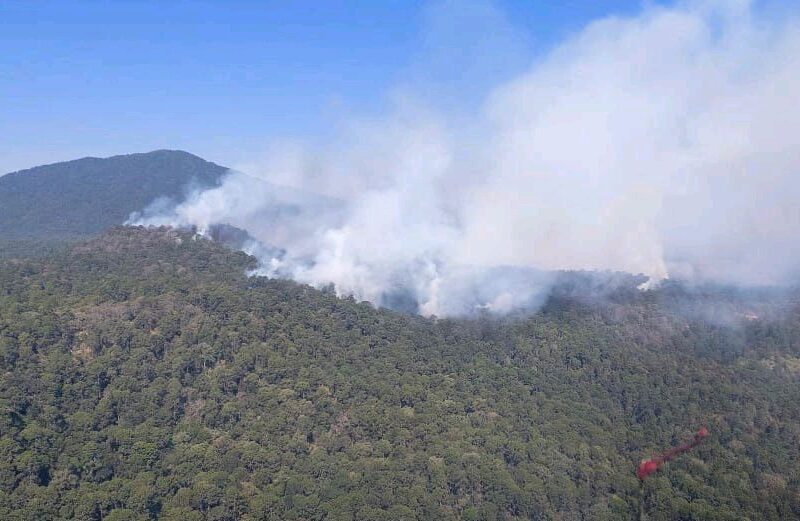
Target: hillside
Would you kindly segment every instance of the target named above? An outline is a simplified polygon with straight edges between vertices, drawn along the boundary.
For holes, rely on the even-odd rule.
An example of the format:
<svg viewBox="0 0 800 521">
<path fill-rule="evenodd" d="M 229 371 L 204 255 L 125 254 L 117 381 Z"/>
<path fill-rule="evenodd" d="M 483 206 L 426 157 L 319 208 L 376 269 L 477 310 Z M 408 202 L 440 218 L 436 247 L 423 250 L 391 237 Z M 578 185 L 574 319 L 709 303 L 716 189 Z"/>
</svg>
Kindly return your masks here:
<svg viewBox="0 0 800 521">
<path fill-rule="evenodd" d="M 797 519 L 800 515 L 800 318 L 796 311 L 719 326 L 671 310 L 676 291 L 625 294 L 594 303 L 562 295 L 536 314 L 505 319 L 433 320 L 381 310 L 290 282 L 243 276 L 254 259 L 208 241 L 166 229 L 119 228 L 52 258 L 0 263 L 0 519 L 174 520 L 301 519 L 351 520 L 453 519 L 520 520 L 635 519 L 641 507 L 648 520 Z M 640 485 L 633 473 L 639 460 L 686 439 L 700 424 L 709 426 L 711 440 Z"/>
<path fill-rule="evenodd" d="M 111 226 L 123 224 L 131 212 L 141 210 L 158 197 L 182 198 L 189 186 L 214 186 L 228 169 L 182 151 L 161 150 L 153 152 L 117 156 L 106 158 L 86 158 L 37 167 L 0 176 L 0 258 L 40 252 L 69 241 L 93 235 Z"/>
</svg>

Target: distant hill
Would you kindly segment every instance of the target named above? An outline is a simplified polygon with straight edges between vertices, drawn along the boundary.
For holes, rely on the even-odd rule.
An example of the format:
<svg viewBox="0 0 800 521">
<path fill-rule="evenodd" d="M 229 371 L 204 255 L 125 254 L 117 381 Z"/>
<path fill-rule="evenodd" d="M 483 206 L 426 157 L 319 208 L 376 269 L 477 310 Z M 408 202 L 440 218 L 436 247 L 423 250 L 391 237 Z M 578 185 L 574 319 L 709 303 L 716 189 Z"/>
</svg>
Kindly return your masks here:
<svg viewBox="0 0 800 521">
<path fill-rule="evenodd" d="M 142 209 L 159 196 L 181 199 L 189 186 L 209 187 L 217 184 L 227 168 L 182 151 L 160 150 L 151 152 L 100 158 L 90 157 L 23 170 L 0 177 L 0 258 L 44 251 L 65 242 L 90 236 L 125 221 L 131 212 Z"/>
</svg>

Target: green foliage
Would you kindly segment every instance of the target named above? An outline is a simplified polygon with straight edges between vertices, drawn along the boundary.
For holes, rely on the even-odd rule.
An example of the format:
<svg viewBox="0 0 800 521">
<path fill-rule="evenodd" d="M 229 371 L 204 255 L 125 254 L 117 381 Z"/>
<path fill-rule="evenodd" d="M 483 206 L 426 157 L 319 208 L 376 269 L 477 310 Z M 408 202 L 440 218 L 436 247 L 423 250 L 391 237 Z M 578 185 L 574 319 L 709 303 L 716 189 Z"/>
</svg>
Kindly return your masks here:
<svg viewBox="0 0 800 521">
<path fill-rule="evenodd" d="M 560 300 L 532 316 L 503 319 L 432 320 L 380 310 L 291 282 L 245 277 L 253 259 L 176 231 L 119 228 L 89 243 L 46 259 L 0 264 L 0 519 L 186 520 L 619 519 L 637 518 L 641 507 L 650 520 L 792 519 L 800 517 L 800 356 L 797 313 L 749 322 L 735 330 L 696 321 L 669 310 L 660 294 L 595 306 Z M 685 439 L 703 422 L 714 435 L 705 445 L 676 460 L 641 486 L 632 472 L 640 459 Z M 719 338 L 735 339 L 743 347 L 730 356 Z"/>
</svg>

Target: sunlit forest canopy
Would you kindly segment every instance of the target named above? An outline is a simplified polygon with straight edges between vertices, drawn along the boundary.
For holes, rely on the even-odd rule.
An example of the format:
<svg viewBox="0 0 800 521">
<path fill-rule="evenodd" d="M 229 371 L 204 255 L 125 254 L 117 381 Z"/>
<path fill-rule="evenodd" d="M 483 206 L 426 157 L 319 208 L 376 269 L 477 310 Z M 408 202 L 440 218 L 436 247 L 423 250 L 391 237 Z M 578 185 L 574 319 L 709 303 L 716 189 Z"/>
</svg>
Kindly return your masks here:
<svg viewBox="0 0 800 521">
<path fill-rule="evenodd" d="M 778 309 L 731 295 L 703 294 L 706 307 L 717 304 L 720 312 L 704 317 L 686 311 L 686 290 L 668 285 L 661 290 L 624 292 L 602 301 L 586 300 L 567 290 L 548 301 L 538 313 L 441 321 L 393 312 L 288 281 L 246 276 L 255 259 L 210 241 L 168 229 L 120 228 L 50 258 L 0 263 L 0 519 L 173 520 L 295 519 L 302 520 L 494 519 L 499 520 L 635 519 L 641 511 L 650 520 L 794 519 L 800 516 L 800 315 L 790 295 Z M 712 433 L 708 441 L 640 484 L 634 473 L 639 461 L 683 441 L 703 424 Z"/>
</svg>

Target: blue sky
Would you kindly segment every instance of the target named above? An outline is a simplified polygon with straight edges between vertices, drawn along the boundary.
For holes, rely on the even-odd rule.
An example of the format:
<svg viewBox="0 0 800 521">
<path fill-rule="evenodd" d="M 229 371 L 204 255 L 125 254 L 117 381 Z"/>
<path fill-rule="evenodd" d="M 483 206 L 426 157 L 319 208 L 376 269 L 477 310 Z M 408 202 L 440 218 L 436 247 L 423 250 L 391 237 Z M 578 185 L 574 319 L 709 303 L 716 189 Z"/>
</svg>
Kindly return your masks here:
<svg viewBox="0 0 800 521">
<path fill-rule="evenodd" d="M 276 138 L 325 134 L 342 113 L 379 111 L 392 91 L 409 84 L 445 102 L 462 105 L 480 101 L 484 86 L 523 70 L 558 41 L 596 18 L 637 13 L 641 2 L 628 0 L 423 2 L 391 0 L 351 2 L 337 1 L 116 2 L 8 1 L 0 5 L 0 172 L 89 155 L 101 156 L 163 148 L 181 148 L 223 164 L 236 165 Z"/>
</svg>

